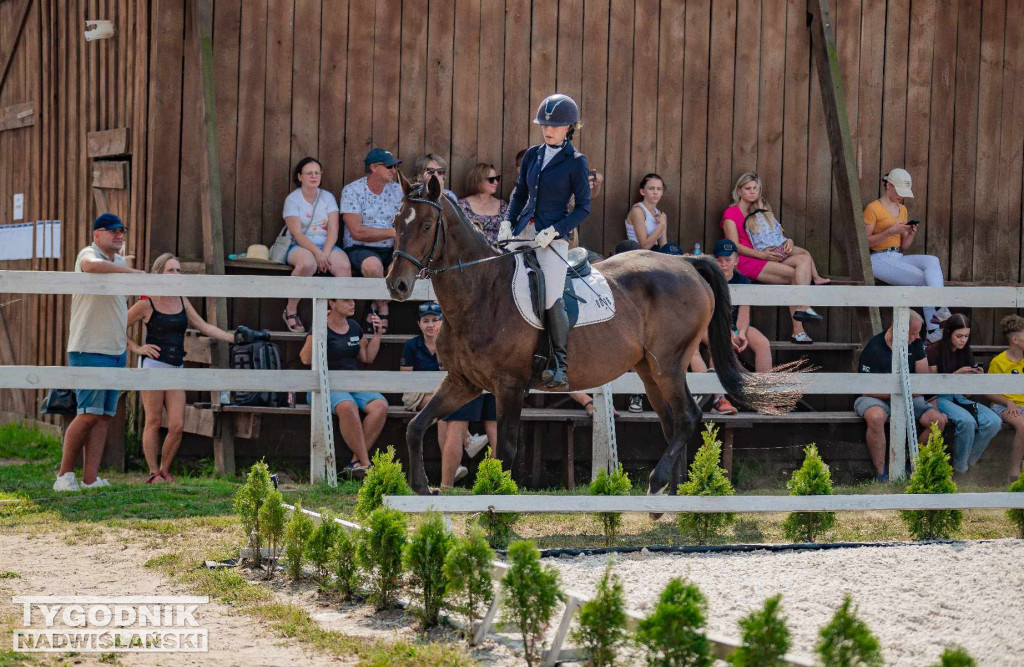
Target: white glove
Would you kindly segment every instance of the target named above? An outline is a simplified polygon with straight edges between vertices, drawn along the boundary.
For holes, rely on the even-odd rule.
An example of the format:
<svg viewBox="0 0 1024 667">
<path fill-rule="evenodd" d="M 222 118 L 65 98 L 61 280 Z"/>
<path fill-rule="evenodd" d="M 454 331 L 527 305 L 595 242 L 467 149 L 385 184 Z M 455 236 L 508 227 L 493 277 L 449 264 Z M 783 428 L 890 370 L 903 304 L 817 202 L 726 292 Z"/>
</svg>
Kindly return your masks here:
<svg viewBox="0 0 1024 667">
<path fill-rule="evenodd" d="M 557 237 L 558 233 L 554 227 L 548 227 L 538 233 L 534 240 L 540 247 L 545 248 Z"/>
<path fill-rule="evenodd" d="M 498 237 L 498 241 L 504 241 L 511 240 L 513 237 L 512 227 L 510 221 L 506 220 L 501 222 Z"/>
</svg>

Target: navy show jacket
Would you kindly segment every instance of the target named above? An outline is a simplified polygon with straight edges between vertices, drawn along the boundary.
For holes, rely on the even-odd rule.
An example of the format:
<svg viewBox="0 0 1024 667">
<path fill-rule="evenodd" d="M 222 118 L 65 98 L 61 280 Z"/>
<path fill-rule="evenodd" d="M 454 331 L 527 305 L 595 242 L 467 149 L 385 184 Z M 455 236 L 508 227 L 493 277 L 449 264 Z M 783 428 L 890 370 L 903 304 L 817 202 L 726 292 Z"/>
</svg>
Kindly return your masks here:
<svg viewBox="0 0 1024 667">
<path fill-rule="evenodd" d="M 506 217 L 512 224 L 514 235 L 518 236 L 533 218 L 536 232 L 554 226 L 560 237 L 567 238 L 570 231 L 579 225 L 590 214 L 590 189 L 588 177 L 589 169 L 587 159 L 567 141 L 560 152 L 559 151 L 542 170 L 545 144 L 529 147 L 524 155 L 519 177 L 511 197 Z M 571 196 L 575 196 L 575 205 L 572 212 L 567 211 Z"/>
</svg>

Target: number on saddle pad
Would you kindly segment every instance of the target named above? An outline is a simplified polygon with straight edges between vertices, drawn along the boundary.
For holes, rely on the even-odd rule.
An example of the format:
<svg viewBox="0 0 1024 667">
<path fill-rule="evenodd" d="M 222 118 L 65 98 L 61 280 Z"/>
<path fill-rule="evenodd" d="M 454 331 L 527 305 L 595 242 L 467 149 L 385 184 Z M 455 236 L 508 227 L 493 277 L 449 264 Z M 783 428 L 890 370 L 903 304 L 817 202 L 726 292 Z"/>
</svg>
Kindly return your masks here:
<svg viewBox="0 0 1024 667">
<path fill-rule="evenodd" d="M 271 370 L 281 370 L 282 366 L 279 347 L 274 343 L 263 341 L 259 341 L 230 347 L 230 364 L 232 369 Z M 283 392 L 233 392 L 233 403 L 237 405 L 248 406 L 281 407 L 287 405 L 287 394 Z"/>
</svg>

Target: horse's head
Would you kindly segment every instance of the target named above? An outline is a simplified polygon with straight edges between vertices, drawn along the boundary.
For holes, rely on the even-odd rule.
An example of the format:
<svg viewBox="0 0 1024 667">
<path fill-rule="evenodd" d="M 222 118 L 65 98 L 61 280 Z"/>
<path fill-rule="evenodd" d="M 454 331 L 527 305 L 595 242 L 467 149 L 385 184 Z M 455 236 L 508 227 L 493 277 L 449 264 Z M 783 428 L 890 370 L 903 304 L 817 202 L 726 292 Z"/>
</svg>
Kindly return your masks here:
<svg viewBox="0 0 1024 667">
<path fill-rule="evenodd" d="M 394 219 L 396 234 L 394 257 L 386 278 L 386 283 L 392 298 L 398 301 L 405 301 L 411 294 L 416 281 L 431 262 L 439 260 L 445 240 L 441 203 L 443 195 L 440 183 L 433 174 L 426 184 L 410 183 L 400 171 L 399 181 L 403 191 L 401 206 Z"/>
</svg>

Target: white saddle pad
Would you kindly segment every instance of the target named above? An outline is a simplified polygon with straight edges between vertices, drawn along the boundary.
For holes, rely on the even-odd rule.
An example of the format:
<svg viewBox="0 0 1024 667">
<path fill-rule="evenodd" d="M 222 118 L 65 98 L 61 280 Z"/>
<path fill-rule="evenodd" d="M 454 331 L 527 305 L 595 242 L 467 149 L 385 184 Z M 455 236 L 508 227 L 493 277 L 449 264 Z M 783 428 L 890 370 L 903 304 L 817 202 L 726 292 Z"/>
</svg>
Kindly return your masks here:
<svg viewBox="0 0 1024 667">
<path fill-rule="evenodd" d="M 591 274 L 583 278 L 573 278 L 573 286 L 577 295 L 583 300 L 579 304 L 579 317 L 575 327 L 604 322 L 612 318 L 615 313 L 614 297 L 606 279 L 595 267 L 591 266 Z M 528 272 L 522 255 L 515 255 L 516 267 L 513 279 L 512 288 L 515 303 L 521 315 L 526 322 L 535 328 L 543 330 L 543 325 L 534 312 L 529 285 Z M 560 289 L 565 285 L 555 287 Z"/>
</svg>

